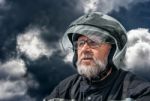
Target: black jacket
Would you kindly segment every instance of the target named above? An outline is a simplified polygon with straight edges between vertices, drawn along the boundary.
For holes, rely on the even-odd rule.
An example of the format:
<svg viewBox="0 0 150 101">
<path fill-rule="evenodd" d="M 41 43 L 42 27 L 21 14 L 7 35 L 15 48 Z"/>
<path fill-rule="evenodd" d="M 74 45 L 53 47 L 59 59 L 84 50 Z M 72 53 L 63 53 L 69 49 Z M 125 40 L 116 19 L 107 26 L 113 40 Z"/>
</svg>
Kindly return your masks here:
<svg viewBox="0 0 150 101">
<path fill-rule="evenodd" d="M 74 75 L 69 77 L 61 82 L 53 91 L 50 96 L 46 97 L 44 101 L 67 101 L 67 100 L 72 101 L 112 101 L 116 100 L 131 101 L 132 98 L 132 101 L 136 100 L 137 101 L 150 101 L 150 83 L 128 72 L 121 70 L 113 70 L 113 72 L 105 79 L 101 81 L 97 80 L 90 80 L 90 81 L 83 77 L 77 74 Z M 65 99 L 63 100 L 58 100 L 60 99 Z M 49 100 L 52 99 L 54 100 Z M 55 100 L 54 99 L 55 97 Z"/>
</svg>

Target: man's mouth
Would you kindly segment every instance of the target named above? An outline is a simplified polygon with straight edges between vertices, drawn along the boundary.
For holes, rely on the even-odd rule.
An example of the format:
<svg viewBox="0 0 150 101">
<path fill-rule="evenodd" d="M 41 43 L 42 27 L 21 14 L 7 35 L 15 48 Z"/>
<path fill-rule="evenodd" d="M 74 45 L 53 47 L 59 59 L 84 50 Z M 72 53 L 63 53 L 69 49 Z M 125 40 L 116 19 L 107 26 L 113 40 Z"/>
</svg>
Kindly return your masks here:
<svg viewBox="0 0 150 101">
<path fill-rule="evenodd" d="M 93 60 L 93 58 L 84 58 L 81 60 Z"/>
<path fill-rule="evenodd" d="M 85 54 L 81 60 L 81 62 L 90 62 L 94 60 L 91 54 Z"/>
<path fill-rule="evenodd" d="M 85 62 L 89 62 L 93 61 L 93 58 L 84 58 L 80 61 Z"/>
</svg>

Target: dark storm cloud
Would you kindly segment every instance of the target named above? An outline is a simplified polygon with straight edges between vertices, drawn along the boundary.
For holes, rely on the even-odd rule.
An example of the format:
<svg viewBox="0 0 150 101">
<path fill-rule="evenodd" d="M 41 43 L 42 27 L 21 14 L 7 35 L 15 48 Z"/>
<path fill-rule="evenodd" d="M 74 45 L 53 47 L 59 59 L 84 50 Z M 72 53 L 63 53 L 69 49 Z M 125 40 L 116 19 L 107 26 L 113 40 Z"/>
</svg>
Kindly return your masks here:
<svg viewBox="0 0 150 101">
<path fill-rule="evenodd" d="M 56 35 L 64 31 L 64 30 L 71 20 L 79 15 L 78 11 L 77 13 L 74 7 L 76 3 L 75 0 L 74 0 L 70 2 L 67 0 L 60 0 L 62 1 L 56 0 L 12 0 L 6 0 L 6 1 L 5 5 L 9 7 L 8 9 L 0 9 L 1 16 L 0 33 L 1 33 L 0 42 L 1 53 L 2 53 L 0 57 L 2 59 L 4 59 L 9 56 L 8 55 L 7 52 L 10 53 L 11 51 L 15 51 L 16 41 L 16 35 L 24 31 L 27 27 L 32 25 L 35 26 L 43 27 L 43 26 L 47 29 L 50 34 L 49 35 L 49 40 L 57 40 L 59 39 L 61 35 Z M 46 36 L 45 33 L 44 36 Z"/>
<path fill-rule="evenodd" d="M 11 57 L 17 57 L 18 54 L 16 48 L 17 42 L 17 38 L 18 34 L 24 34 L 24 30 L 25 31 L 32 26 L 36 26 L 36 27 L 41 29 L 43 34 L 42 33 L 42 37 L 50 46 L 54 44 L 54 42 L 58 41 L 62 35 L 64 31 L 64 30 L 70 22 L 80 14 L 80 12 L 77 12 L 74 6 L 76 5 L 76 1 L 61 0 L 12 0 L 6 0 L 5 5 L 9 7 L 6 9 L 0 9 L 1 18 L 0 19 L 1 20 L 0 27 L 0 35 L 1 33 L 0 42 L 0 58 L 3 63 L 6 60 Z M 41 101 L 43 97 L 50 93 L 53 88 L 59 81 L 63 79 L 67 76 L 74 73 L 72 68 L 71 70 L 70 65 L 65 64 L 63 61 L 63 57 L 57 54 L 61 52 L 57 52 L 53 54 L 53 55 L 49 60 L 46 58 L 42 57 L 36 61 L 29 61 L 26 57 L 25 55 L 21 55 L 20 59 L 21 58 L 25 61 L 27 65 L 27 69 L 28 73 L 31 73 L 37 81 L 39 85 L 38 88 L 33 88 L 33 86 L 28 85 L 28 95 L 22 97 L 18 96 L 14 96 L 11 100 L 15 101 L 20 100 L 18 101 L 23 101 L 23 99 L 29 99 L 27 98 L 23 98 L 30 95 L 34 98 L 38 98 L 37 99 L 36 101 Z M 29 97 L 30 100 L 27 101 L 29 101 L 32 99 Z"/>
<path fill-rule="evenodd" d="M 63 60 L 64 56 L 57 53 L 61 53 L 60 51 L 56 51 L 48 60 L 46 57 L 43 57 L 35 61 L 30 63 L 28 67 L 29 72 L 35 75 L 36 77 L 36 81 L 39 82 L 40 86 L 36 89 L 31 88 L 29 89 L 29 93 L 30 95 L 36 97 L 40 97 L 37 99 L 41 99 L 44 96 L 48 95 L 57 84 L 66 77 L 74 73 L 75 73 L 75 71 L 71 65 L 67 64 L 65 64 Z"/>
<path fill-rule="evenodd" d="M 149 30 L 150 26 L 150 22 L 149 24 L 150 16 L 150 9 L 149 11 L 150 0 L 146 0 L 148 1 L 146 3 L 142 2 L 144 3 L 138 3 L 131 7 L 130 6 L 130 10 L 124 8 L 120 8 L 119 12 L 111 12 L 111 15 L 118 19 L 123 24 L 127 30 L 129 30 L 137 28 L 148 28 Z"/>
</svg>

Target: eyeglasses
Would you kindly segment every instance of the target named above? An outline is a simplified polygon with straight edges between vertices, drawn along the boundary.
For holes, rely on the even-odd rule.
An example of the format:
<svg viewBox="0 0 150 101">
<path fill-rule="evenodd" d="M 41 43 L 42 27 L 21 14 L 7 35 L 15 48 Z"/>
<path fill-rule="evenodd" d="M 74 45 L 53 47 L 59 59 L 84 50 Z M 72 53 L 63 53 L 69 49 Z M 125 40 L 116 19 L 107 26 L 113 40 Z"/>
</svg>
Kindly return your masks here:
<svg viewBox="0 0 150 101">
<path fill-rule="evenodd" d="M 102 42 L 97 42 L 90 40 L 77 40 L 79 41 L 75 41 L 73 44 L 75 49 L 78 50 L 82 49 L 86 42 L 88 46 L 93 49 L 100 47 L 102 44 L 107 43 L 109 42 L 100 41 Z"/>
</svg>

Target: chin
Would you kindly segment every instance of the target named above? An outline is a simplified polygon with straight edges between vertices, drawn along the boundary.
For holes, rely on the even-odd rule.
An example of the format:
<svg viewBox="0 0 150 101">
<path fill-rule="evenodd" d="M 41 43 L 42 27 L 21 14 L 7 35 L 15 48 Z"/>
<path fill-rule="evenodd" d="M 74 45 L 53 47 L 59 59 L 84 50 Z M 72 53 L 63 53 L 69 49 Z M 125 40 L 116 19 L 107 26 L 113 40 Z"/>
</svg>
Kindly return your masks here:
<svg viewBox="0 0 150 101">
<path fill-rule="evenodd" d="M 99 73 L 100 73 L 106 69 L 106 64 L 105 64 L 100 61 L 97 61 L 93 62 L 77 62 L 77 70 L 80 75 L 83 75 L 87 77 L 88 78 L 97 77 L 95 76 L 99 75 Z"/>
<path fill-rule="evenodd" d="M 87 65 L 81 64 L 77 66 L 77 70 L 79 74 L 84 76 L 88 78 L 92 78 L 95 77 L 102 71 L 100 67 L 99 66 L 91 65 Z"/>
</svg>

